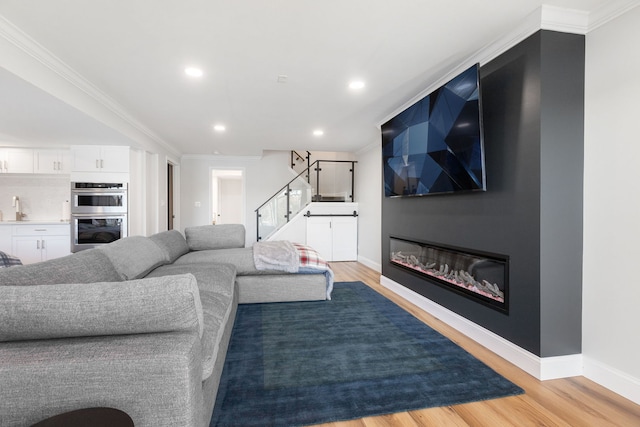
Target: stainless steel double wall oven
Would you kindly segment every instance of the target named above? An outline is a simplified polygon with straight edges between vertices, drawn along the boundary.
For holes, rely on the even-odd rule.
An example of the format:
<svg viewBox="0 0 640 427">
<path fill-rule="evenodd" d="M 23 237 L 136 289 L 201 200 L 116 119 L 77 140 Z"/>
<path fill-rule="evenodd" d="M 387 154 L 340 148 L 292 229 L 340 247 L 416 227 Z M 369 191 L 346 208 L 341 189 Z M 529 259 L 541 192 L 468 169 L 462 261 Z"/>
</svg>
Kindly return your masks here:
<svg viewBox="0 0 640 427">
<path fill-rule="evenodd" d="M 71 182 L 71 251 L 76 252 L 84 249 L 93 248 L 119 239 L 127 236 L 128 196 L 126 183 L 105 183 Z"/>
</svg>

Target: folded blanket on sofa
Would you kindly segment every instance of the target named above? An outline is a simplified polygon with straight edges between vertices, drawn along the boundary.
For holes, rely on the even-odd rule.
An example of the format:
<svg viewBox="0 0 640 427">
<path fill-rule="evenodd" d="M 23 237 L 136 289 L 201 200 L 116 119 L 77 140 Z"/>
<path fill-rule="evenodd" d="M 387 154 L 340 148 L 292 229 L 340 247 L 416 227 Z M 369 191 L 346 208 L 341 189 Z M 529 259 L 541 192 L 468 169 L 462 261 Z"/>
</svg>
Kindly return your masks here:
<svg viewBox="0 0 640 427">
<path fill-rule="evenodd" d="M 254 262 L 257 270 L 278 270 L 293 273 L 298 272 L 299 266 L 299 257 L 295 246 L 290 241 L 269 241 L 267 242 L 258 242 L 254 244 L 253 249 Z"/>
<path fill-rule="evenodd" d="M 256 269 L 261 270 L 277 270 L 291 273 L 312 274 L 323 273 L 327 280 L 327 299 L 330 300 L 333 288 L 334 276 L 329 264 L 313 249 L 305 245 L 294 243 L 287 241 L 269 241 L 265 242 L 258 242 L 253 245 L 253 256 Z"/>
</svg>

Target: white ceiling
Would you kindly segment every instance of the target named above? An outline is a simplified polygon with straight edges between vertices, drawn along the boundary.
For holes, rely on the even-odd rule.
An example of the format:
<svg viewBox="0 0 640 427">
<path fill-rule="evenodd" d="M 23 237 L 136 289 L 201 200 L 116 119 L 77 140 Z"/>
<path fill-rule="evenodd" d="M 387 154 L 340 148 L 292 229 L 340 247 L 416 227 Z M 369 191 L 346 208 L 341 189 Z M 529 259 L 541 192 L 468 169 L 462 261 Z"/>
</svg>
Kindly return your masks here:
<svg viewBox="0 0 640 427">
<path fill-rule="evenodd" d="M 0 0 L 0 23 L 0 144 L 144 143 L 149 141 L 172 148 L 176 154 L 258 155 L 263 149 L 286 150 L 355 151 L 378 140 L 378 125 L 423 90 L 517 27 L 545 4 L 605 17 L 639 2 L 628 0 L 342 0 L 46 0 Z M 186 79 L 183 69 L 191 64 L 204 68 L 204 76 L 198 80 Z M 358 93 L 348 90 L 347 83 L 356 77 L 366 81 L 366 88 Z M 211 130 L 214 123 L 225 123 L 227 130 L 222 135 Z M 322 138 L 312 136 L 313 129 L 324 129 Z M 37 74 L 30 62 L 36 58 L 41 69 Z M 277 83 L 278 75 L 287 75 L 287 83 Z"/>
</svg>

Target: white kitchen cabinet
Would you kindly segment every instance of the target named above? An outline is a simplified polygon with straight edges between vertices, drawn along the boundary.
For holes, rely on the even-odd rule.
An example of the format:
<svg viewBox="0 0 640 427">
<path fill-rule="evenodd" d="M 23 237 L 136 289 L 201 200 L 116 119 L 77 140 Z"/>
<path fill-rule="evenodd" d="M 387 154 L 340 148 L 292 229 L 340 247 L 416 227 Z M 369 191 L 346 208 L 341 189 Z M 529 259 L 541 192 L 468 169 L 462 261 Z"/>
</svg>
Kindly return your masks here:
<svg viewBox="0 0 640 427">
<path fill-rule="evenodd" d="M 311 216 L 307 218 L 307 232 L 306 241 L 307 245 L 314 249 L 327 261 L 353 261 L 357 260 L 357 217 L 353 216 L 336 216 L 326 215 L 324 216 Z"/>
<path fill-rule="evenodd" d="M 0 225 L 0 251 L 8 254 L 12 254 L 12 226 Z"/>
<path fill-rule="evenodd" d="M 12 254 L 20 259 L 23 264 L 28 264 L 65 256 L 70 254 L 70 224 L 50 225 L 13 225 Z"/>
<path fill-rule="evenodd" d="M 33 149 L 13 148 L 0 148 L 0 173 L 34 173 L 34 158 Z"/>
<path fill-rule="evenodd" d="M 129 147 L 125 146 L 71 146 L 72 166 L 72 172 L 129 172 Z"/>
<path fill-rule="evenodd" d="M 71 155 L 69 150 L 59 149 L 61 150 L 51 149 L 36 149 L 34 153 L 34 169 L 35 173 L 46 174 L 69 174 L 71 170 L 70 163 Z"/>
</svg>

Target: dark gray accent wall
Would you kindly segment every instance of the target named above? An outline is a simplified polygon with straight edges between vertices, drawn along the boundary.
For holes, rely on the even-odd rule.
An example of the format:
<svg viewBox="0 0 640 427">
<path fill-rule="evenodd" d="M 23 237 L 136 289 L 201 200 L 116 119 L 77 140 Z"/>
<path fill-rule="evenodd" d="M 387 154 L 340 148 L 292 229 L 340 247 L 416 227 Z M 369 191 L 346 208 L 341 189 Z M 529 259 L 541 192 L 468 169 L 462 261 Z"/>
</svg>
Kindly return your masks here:
<svg viewBox="0 0 640 427">
<path fill-rule="evenodd" d="M 385 276 L 469 319 L 542 358 L 581 352 L 581 277 L 584 59 L 584 37 L 541 30 L 480 68 L 487 184 L 486 192 L 408 198 L 382 198 L 382 271 Z M 391 235 L 417 239 L 508 255 L 510 259 L 510 278 L 509 314 L 504 314 L 441 287 L 389 263 L 389 239 Z"/>
<path fill-rule="evenodd" d="M 541 35 L 542 66 L 541 127 L 541 214 L 540 222 L 541 270 L 540 284 L 541 290 L 541 355 L 548 356 L 581 353 L 583 206 L 584 135 L 584 95 L 585 52 L 583 36 L 544 31 Z"/>
</svg>

